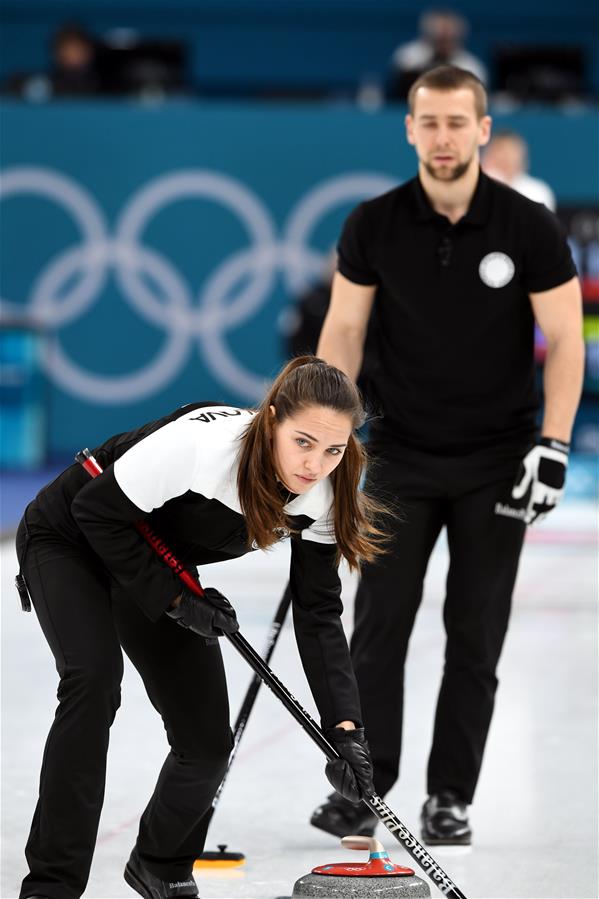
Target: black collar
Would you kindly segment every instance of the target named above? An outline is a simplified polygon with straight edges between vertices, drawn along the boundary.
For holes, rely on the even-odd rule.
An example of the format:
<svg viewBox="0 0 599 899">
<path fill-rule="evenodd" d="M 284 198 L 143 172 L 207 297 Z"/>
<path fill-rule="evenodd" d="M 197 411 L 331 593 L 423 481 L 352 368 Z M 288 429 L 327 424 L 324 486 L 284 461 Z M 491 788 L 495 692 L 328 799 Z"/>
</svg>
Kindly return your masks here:
<svg viewBox="0 0 599 899">
<path fill-rule="evenodd" d="M 490 201 L 489 178 L 479 169 L 479 176 L 474 194 L 466 215 L 460 220 L 460 224 L 465 223 L 477 226 L 482 226 L 487 222 L 490 212 Z M 415 205 L 415 215 L 417 221 L 422 222 L 440 219 L 446 221 L 446 217 L 436 212 L 432 206 L 419 178 L 417 177 L 412 181 L 413 189 L 412 193 Z"/>
<path fill-rule="evenodd" d="M 298 496 L 298 494 L 292 492 L 277 478 L 276 484 L 279 495 L 284 502 L 283 503 L 284 506 L 288 504 Z"/>
</svg>

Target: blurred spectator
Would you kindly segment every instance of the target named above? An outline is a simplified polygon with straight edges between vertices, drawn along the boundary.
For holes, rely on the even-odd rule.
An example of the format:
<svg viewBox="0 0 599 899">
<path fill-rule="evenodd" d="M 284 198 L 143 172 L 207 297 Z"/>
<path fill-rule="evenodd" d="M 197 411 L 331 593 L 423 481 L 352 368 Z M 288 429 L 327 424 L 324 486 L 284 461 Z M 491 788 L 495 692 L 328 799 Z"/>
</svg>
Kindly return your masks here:
<svg viewBox="0 0 599 899">
<path fill-rule="evenodd" d="M 548 209 L 555 212 L 556 204 L 555 196 L 549 185 L 537 178 L 531 177 L 528 173 L 528 147 L 521 135 L 514 131 L 504 130 L 496 133 L 487 146 L 482 157 L 482 167 L 486 174 L 493 178 L 506 184 L 533 201 L 544 203 Z"/>
<path fill-rule="evenodd" d="M 337 268 L 337 251 L 335 247 L 327 257 L 318 280 L 297 297 L 294 305 L 280 323 L 280 329 L 283 340 L 282 352 L 284 357 L 294 357 L 316 352 L 322 326 L 329 307 L 333 277 Z M 373 390 L 372 379 L 376 369 L 378 357 L 375 348 L 375 338 L 378 319 L 374 309 L 369 322 L 365 340 L 363 360 L 357 383 L 361 391 L 369 421 L 380 416 L 379 403 Z"/>
<path fill-rule="evenodd" d="M 97 67 L 97 53 L 96 42 L 80 25 L 70 23 L 63 26 L 53 35 L 50 46 L 51 52 L 51 62 L 48 72 L 21 72 L 13 73 L 2 87 L 2 92 L 35 102 L 41 102 L 57 97 L 94 95 L 100 92 L 100 79 Z"/>
<path fill-rule="evenodd" d="M 419 22 L 420 37 L 407 43 L 400 45 L 395 51 L 391 60 L 392 71 L 389 79 L 388 92 L 389 99 L 406 100 L 409 89 L 419 76 L 426 71 L 439 65 L 450 64 L 471 72 L 485 84 L 487 80 L 487 71 L 483 62 L 466 50 L 463 45 L 469 28 L 468 22 L 460 15 L 451 10 L 439 9 L 432 9 L 423 13 Z"/>
<path fill-rule="evenodd" d="M 178 94 L 190 91 L 186 81 L 187 52 L 183 41 L 169 39 L 145 39 L 132 29 L 118 29 L 109 33 L 104 40 L 96 40 L 78 24 L 65 24 L 51 38 L 52 59 L 48 72 L 14 73 L 3 87 L 3 92 L 36 102 L 46 101 L 58 97 L 103 95 L 136 97 L 140 99 L 160 100 L 168 94 Z"/>
<path fill-rule="evenodd" d="M 80 26 L 73 24 L 68 24 L 59 29 L 52 39 L 52 65 L 50 73 L 51 93 L 55 96 L 92 95 L 99 92 L 100 86 L 96 63 L 96 47 L 94 39 Z"/>
<path fill-rule="evenodd" d="M 337 254 L 334 250 L 329 255 L 323 268 L 320 279 L 298 297 L 295 304 L 286 320 L 283 335 L 287 344 L 283 350 L 284 355 L 292 357 L 316 352 L 320 331 L 329 306 L 332 279 L 337 266 Z"/>
</svg>

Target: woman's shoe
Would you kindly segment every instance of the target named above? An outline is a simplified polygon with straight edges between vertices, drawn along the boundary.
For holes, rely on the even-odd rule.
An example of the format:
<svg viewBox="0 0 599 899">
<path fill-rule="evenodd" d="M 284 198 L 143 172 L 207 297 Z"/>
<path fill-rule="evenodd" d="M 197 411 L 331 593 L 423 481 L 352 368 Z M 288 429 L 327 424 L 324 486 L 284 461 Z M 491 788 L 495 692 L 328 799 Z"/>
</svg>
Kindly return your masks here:
<svg viewBox="0 0 599 899">
<path fill-rule="evenodd" d="M 145 899 L 199 899 L 198 889 L 195 880 L 191 874 L 185 880 L 163 881 L 150 872 L 142 863 L 136 849 L 134 849 L 126 866 L 124 874 L 125 881 Z"/>
<path fill-rule="evenodd" d="M 330 834 L 340 837 L 351 835 L 373 836 L 378 819 L 363 802 L 353 803 L 335 792 L 328 797 L 327 801 L 317 808 L 310 819 L 312 825 Z"/>
</svg>

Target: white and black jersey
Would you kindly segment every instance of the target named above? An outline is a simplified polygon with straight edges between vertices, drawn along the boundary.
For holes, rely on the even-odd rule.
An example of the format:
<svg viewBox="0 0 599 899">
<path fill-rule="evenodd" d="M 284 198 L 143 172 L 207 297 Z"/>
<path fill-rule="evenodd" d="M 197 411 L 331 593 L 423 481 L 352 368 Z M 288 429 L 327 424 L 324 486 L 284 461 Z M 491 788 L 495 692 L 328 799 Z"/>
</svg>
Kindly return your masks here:
<svg viewBox="0 0 599 899">
<path fill-rule="evenodd" d="M 104 473 L 93 480 L 79 465 L 72 466 L 37 495 L 38 506 L 54 528 L 69 540 L 86 541 L 101 559 L 112 579 L 114 591 L 123 592 L 153 620 L 158 620 L 182 589 L 178 577 L 159 559 L 130 523 L 145 518 L 184 564 L 193 569 L 198 565 L 235 558 L 251 550 L 237 492 L 238 457 L 241 439 L 253 413 L 245 409 L 204 403 L 185 406 L 168 416 L 111 438 L 93 451 Z M 342 611 L 333 520 L 333 489 L 327 478 L 303 495 L 290 494 L 285 508 L 290 532 L 280 535 L 291 539 L 291 583 L 294 623 L 301 659 L 324 725 L 329 727 L 342 720 L 361 721 L 357 690 L 340 617 Z"/>
</svg>

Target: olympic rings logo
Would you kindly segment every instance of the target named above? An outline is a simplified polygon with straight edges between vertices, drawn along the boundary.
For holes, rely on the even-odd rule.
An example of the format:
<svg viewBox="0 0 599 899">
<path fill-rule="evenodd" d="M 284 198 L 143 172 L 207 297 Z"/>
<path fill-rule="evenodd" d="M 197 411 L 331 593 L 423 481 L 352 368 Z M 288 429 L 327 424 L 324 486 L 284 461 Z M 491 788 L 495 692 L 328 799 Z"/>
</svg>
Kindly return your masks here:
<svg viewBox="0 0 599 899">
<path fill-rule="evenodd" d="M 101 296 L 109 275 L 113 274 L 122 296 L 140 318 L 164 331 L 167 339 L 152 361 L 125 375 L 100 375 L 87 370 L 68 357 L 57 339 L 41 360 L 47 376 L 68 393 L 97 404 L 121 404 L 145 398 L 165 387 L 177 376 L 188 359 L 194 339 L 198 341 L 204 362 L 220 383 L 251 402 L 263 394 L 264 377 L 245 368 L 226 343 L 227 332 L 254 317 L 268 299 L 278 272 L 290 293 L 301 293 L 324 269 L 327 253 L 309 246 L 312 235 L 322 217 L 345 202 L 357 202 L 393 188 L 398 179 L 376 172 L 350 172 L 321 182 L 305 194 L 288 216 L 279 236 L 270 212 L 255 193 L 235 178 L 207 169 L 181 170 L 159 176 L 140 189 L 124 207 L 111 234 L 104 213 L 88 191 L 63 173 L 39 167 L 17 167 L 7 170 L 0 181 L 0 199 L 23 194 L 40 196 L 63 208 L 82 234 L 80 242 L 61 251 L 36 277 L 23 303 L 0 298 L 0 315 L 27 316 L 55 332 L 88 313 Z M 204 199 L 219 204 L 238 218 L 247 234 L 248 245 L 219 264 L 199 288 L 194 289 L 165 255 L 142 242 L 149 223 L 158 212 L 180 199 Z"/>
</svg>

